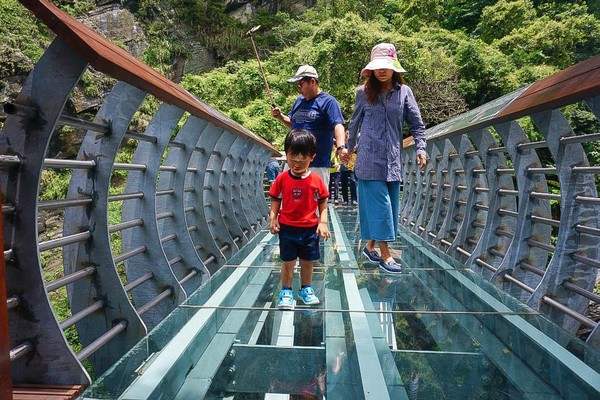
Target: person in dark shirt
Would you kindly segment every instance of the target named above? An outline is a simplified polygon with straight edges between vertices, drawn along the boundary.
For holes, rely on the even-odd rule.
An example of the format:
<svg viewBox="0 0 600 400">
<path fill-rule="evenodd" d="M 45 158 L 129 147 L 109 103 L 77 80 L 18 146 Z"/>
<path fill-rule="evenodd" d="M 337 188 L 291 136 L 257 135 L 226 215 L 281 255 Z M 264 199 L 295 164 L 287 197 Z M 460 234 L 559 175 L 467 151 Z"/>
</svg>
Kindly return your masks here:
<svg viewBox="0 0 600 400">
<path fill-rule="evenodd" d="M 294 129 L 306 129 L 315 135 L 317 142 L 316 156 L 310 166 L 311 170 L 320 176 L 328 188 L 330 177 L 329 169 L 330 165 L 330 154 L 333 144 L 334 136 L 340 156 L 347 152 L 347 148 L 345 139 L 344 120 L 339 103 L 334 97 L 320 89 L 318 73 L 315 68 L 309 65 L 304 65 L 299 67 L 295 75 L 286 81 L 295 84 L 300 95 L 296 100 L 288 116 L 283 114 L 279 108 L 271 108 L 271 115 L 289 128 Z"/>
<path fill-rule="evenodd" d="M 280 172 L 281 171 L 278 160 L 275 156 L 271 156 L 265 170 L 269 183 L 272 183 Z M 277 144 L 273 142 L 274 143 L 270 143 L 275 147 L 277 147 Z"/>
</svg>

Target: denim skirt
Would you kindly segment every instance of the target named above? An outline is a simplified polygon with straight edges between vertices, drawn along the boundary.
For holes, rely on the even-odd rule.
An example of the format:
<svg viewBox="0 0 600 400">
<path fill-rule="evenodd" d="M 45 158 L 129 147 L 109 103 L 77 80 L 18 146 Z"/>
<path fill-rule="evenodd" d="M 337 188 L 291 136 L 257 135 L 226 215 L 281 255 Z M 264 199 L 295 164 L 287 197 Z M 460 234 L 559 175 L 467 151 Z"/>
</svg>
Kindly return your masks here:
<svg viewBox="0 0 600 400">
<path fill-rule="evenodd" d="M 391 182 L 368 180 L 364 180 L 358 179 L 358 188 L 359 217 L 361 237 L 364 240 L 372 240 L 390 242 L 396 240 L 398 233 L 400 181 Z"/>
</svg>

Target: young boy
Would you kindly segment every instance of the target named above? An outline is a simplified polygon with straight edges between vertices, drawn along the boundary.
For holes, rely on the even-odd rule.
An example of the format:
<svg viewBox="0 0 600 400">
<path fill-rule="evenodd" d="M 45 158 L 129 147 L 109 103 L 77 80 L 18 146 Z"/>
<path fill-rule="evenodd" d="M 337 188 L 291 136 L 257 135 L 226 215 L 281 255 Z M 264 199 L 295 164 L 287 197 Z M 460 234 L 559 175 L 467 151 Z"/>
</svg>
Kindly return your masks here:
<svg viewBox="0 0 600 400">
<path fill-rule="evenodd" d="M 269 191 L 271 198 L 270 223 L 270 233 L 279 235 L 280 256 L 283 261 L 281 275 L 282 288 L 279 295 L 278 308 L 291 309 L 294 305 L 294 294 L 292 290 L 293 271 L 297 258 L 300 263 L 301 288 L 298 295 L 306 305 L 319 304 L 319 300 L 311 286 L 313 273 L 313 260 L 320 259 L 319 236 L 326 239 L 331 236 L 327 224 L 327 206 L 328 190 L 321 178 L 315 173 L 311 173 L 309 166 L 316 154 L 316 138 L 309 131 L 297 129 L 290 132 L 285 139 L 284 148 L 289 169 L 278 175 Z"/>
</svg>

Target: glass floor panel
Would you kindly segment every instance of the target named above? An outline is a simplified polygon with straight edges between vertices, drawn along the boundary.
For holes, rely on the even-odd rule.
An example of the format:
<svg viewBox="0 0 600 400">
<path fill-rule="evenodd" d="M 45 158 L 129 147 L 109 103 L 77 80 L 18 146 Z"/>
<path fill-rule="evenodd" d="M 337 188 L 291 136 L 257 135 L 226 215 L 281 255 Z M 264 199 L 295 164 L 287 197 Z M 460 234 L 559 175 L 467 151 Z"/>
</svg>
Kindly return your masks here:
<svg viewBox="0 0 600 400">
<path fill-rule="evenodd" d="M 90 399 L 378 399 L 600 399 L 600 355 L 583 342 L 403 228 L 392 248 L 405 267 L 405 272 L 397 275 L 386 274 L 361 259 L 356 207 L 329 207 L 333 238 L 322 243 L 321 259 L 315 263 L 313 286 L 322 303 L 317 306 L 304 306 L 299 299 L 293 311 L 277 310 L 276 305 L 280 284 L 280 264 L 277 237 L 264 230 L 110 369 L 85 391 L 81 398 Z M 297 271 L 293 287 L 298 291 L 299 284 Z"/>
</svg>

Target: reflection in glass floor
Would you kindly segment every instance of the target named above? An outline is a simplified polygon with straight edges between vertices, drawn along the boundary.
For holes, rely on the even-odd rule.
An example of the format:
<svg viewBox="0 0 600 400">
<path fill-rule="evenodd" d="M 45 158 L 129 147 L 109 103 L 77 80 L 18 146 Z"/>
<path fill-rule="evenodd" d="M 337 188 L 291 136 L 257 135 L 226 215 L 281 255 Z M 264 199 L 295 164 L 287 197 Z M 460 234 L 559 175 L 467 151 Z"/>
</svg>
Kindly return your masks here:
<svg viewBox="0 0 600 400">
<path fill-rule="evenodd" d="M 88 399 L 364 399 L 492 399 L 600 399 L 600 354 L 585 344 L 408 232 L 402 230 L 393 248 L 406 267 L 406 273 L 392 276 L 361 260 L 356 209 L 345 207 L 330 208 L 333 238 L 323 243 L 321 260 L 315 265 L 314 286 L 322 304 L 311 307 L 297 304 L 293 311 L 281 311 L 275 308 L 280 282 L 277 238 L 264 231 L 259 234 L 182 305 L 91 386 L 82 397 Z M 296 274 L 294 289 L 299 287 Z"/>
</svg>

